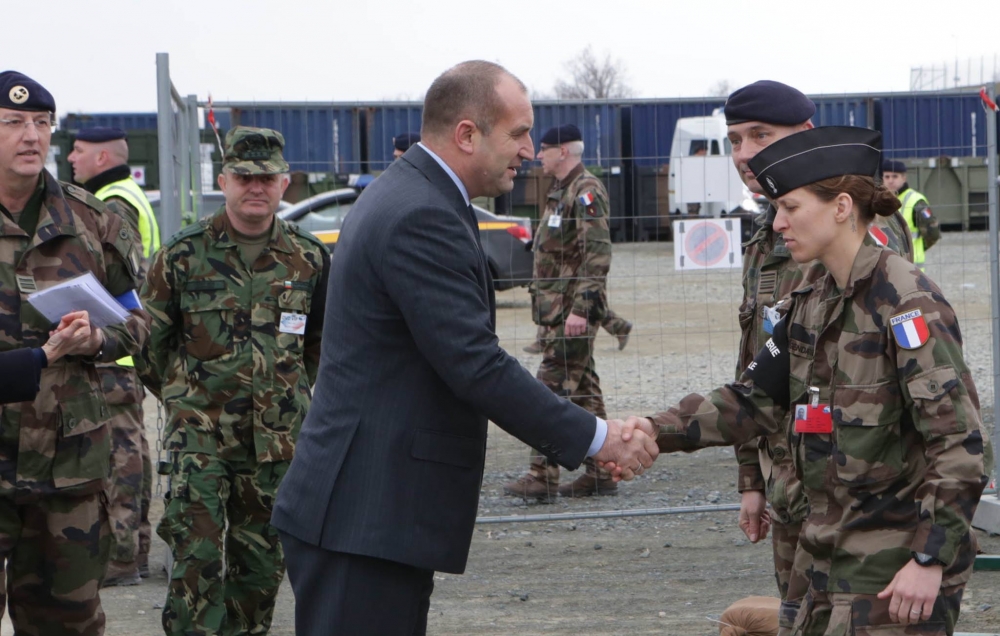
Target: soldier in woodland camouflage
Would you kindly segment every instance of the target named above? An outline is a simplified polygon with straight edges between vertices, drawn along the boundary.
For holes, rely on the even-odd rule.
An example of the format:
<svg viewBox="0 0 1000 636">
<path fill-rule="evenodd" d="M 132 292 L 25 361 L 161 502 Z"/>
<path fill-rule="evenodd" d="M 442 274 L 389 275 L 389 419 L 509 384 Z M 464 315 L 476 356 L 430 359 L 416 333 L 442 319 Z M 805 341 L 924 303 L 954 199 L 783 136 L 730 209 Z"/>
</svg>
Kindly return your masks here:
<svg viewBox="0 0 1000 636">
<path fill-rule="evenodd" d="M 125 323 L 93 329 L 86 348 L 53 362 L 42 370 L 35 400 L 0 406 L 0 569 L 0 613 L 7 605 L 17 634 L 103 634 L 105 619 L 98 592 L 106 567 L 110 539 L 107 516 L 102 499 L 110 471 L 109 412 L 95 364 L 137 353 L 149 334 L 149 316 L 141 310 L 137 293 L 139 260 L 132 229 L 120 216 L 80 188 L 59 182 L 44 169 L 55 108 L 53 96 L 38 83 L 18 72 L 0 72 L 0 351 L 44 345 L 53 324 L 24 300 L 29 294 L 89 272 L 130 311 Z"/>
<path fill-rule="evenodd" d="M 601 418 L 607 417 L 593 357 L 593 341 L 607 308 L 606 279 L 611 260 L 611 245 L 608 221 L 608 197 L 602 182 L 585 170 L 582 162 L 583 144 L 579 129 L 573 124 L 549 130 L 542 136 L 539 157 L 546 173 L 555 177 L 534 242 L 533 310 L 535 322 L 545 328 L 543 359 L 536 377 L 556 394 L 566 397 Z M 587 461 L 585 474 L 570 483 L 559 486 L 559 469 L 540 452 L 532 449 L 529 474 L 504 486 L 506 495 L 547 499 L 557 493 L 563 496 L 585 496 L 617 493 L 617 484 L 591 460 Z"/>
<path fill-rule="evenodd" d="M 870 177 L 879 166 L 880 133 L 854 128 L 821 128 L 786 137 L 758 153 L 748 164 L 777 207 L 774 223 L 796 263 L 819 259 L 827 270 L 823 276 L 795 291 L 783 306 L 772 334 L 740 380 L 706 396 L 690 395 L 674 407 L 647 420 L 630 418 L 631 425 L 657 429 L 660 450 L 670 452 L 746 441 L 757 435 L 781 436 L 788 446 L 808 504 L 796 556 L 806 554 L 808 588 L 790 632 L 799 636 L 822 636 L 851 633 L 952 634 L 978 546 L 969 526 L 986 482 L 978 394 L 962 355 L 962 339 L 956 316 L 936 285 L 911 263 L 879 245 L 867 231 L 874 214 L 888 216 L 898 209 L 898 200 Z"/>
<path fill-rule="evenodd" d="M 736 448 L 739 462 L 738 489 L 742 494 L 740 525 L 751 541 L 761 540 L 771 529 L 776 582 L 782 602 L 782 632 L 786 634 L 808 583 L 804 575 L 808 563 L 793 567 L 799 531 L 807 509 L 786 441 L 779 434 L 759 438 Z M 794 262 L 782 237 L 772 229 L 776 210 L 770 205 L 759 221 L 760 227 L 745 247 L 743 277 L 744 299 L 739 311 L 741 338 L 736 374 L 737 379 L 769 336 L 774 322 L 767 318 L 791 292 L 804 282 L 816 280 L 826 272 L 817 261 L 801 264 Z M 758 194 L 765 194 L 747 164 L 761 149 L 789 135 L 812 128 L 811 118 L 815 111 L 814 103 L 795 88 L 767 80 L 751 84 L 734 92 L 727 101 L 725 109 L 734 163 L 747 188 Z M 912 261 L 912 246 L 904 219 L 897 213 L 890 217 L 879 217 L 871 231 L 873 238 Z M 765 510 L 765 495 L 772 508 L 770 512 Z"/>
<path fill-rule="evenodd" d="M 288 165 L 282 157 L 284 138 L 274 130 L 238 127 L 227 133 L 224 166 L 218 181 L 226 196 L 226 205 L 213 216 L 176 234 L 154 257 L 142 294 L 154 321 L 149 345 L 138 367 L 144 382 L 164 403 L 168 412 L 164 446 L 170 457 L 169 499 L 157 532 L 173 550 L 174 560 L 162 622 L 167 634 L 267 633 L 285 565 L 277 531 L 269 524 L 274 497 L 293 456 L 296 437 L 309 404 L 317 370 L 330 255 L 326 247 L 313 236 L 273 215 L 288 183 Z"/>
</svg>

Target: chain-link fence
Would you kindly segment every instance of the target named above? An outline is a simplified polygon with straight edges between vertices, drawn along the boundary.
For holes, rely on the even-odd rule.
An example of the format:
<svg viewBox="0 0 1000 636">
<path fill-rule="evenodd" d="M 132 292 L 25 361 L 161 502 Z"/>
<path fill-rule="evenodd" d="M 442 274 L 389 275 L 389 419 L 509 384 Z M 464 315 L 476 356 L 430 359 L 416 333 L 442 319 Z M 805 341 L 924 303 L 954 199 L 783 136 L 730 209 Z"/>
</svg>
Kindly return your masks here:
<svg viewBox="0 0 1000 636">
<path fill-rule="evenodd" d="M 737 175 L 719 98 L 710 99 L 547 101 L 535 102 L 535 141 L 550 127 L 574 123 L 582 132 L 584 166 L 604 182 L 610 198 L 613 257 L 608 283 L 610 308 L 633 326 L 625 349 L 598 346 L 596 361 L 609 416 L 664 410 L 688 392 L 704 392 L 733 379 L 739 334 L 735 311 L 742 298 L 740 244 L 755 232 L 754 219 L 767 202 L 747 190 Z M 940 242 L 927 252 L 926 271 L 957 310 L 965 339 L 967 360 L 979 389 L 985 417 L 992 427 L 994 402 L 996 294 L 992 290 L 997 254 L 988 227 L 991 201 L 995 196 L 996 119 L 984 106 L 977 90 L 816 96 L 815 125 L 854 125 L 883 131 L 884 156 L 906 164 L 908 187 L 925 195 L 934 215 L 946 230 Z M 234 125 L 264 126 L 282 131 L 293 176 L 287 200 L 300 201 L 292 218 L 335 248 L 339 229 L 362 184 L 392 164 L 394 137 L 419 130 L 422 108 L 420 103 L 265 103 L 229 101 L 212 104 L 212 117 L 223 131 Z M 524 287 L 531 275 L 530 235 L 536 235 L 553 177 L 534 162 L 521 171 L 509 196 L 481 201 L 480 222 L 491 267 L 501 290 L 498 332 L 504 345 L 533 371 L 539 358 L 520 351 L 537 337 Z M 162 183 L 174 183 L 182 212 L 197 194 L 200 182 L 196 102 L 192 96 L 182 99 L 170 83 L 165 55 L 160 64 L 160 171 Z M 168 235 L 174 218 L 165 206 L 162 222 Z M 220 169 L 218 152 L 213 154 L 213 173 Z"/>
</svg>

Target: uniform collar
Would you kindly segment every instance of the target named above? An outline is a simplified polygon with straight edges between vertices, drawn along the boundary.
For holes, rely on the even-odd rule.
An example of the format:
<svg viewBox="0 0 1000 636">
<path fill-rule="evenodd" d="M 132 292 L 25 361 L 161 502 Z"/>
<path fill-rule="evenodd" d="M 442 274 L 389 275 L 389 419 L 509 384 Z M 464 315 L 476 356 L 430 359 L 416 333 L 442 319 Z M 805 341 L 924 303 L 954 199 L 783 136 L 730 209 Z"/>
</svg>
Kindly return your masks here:
<svg viewBox="0 0 1000 636">
<path fill-rule="evenodd" d="M 125 164 L 113 167 L 93 177 L 82 186 L 92 194 L 96 194 L 100 189 L 108 185 L 131 177 L 131 169 Z"/>
<path fill-rule="evenodd" d="M 63 191 L 63 187 L 46 169 L 42 174 L 45 192 L 40 211 L 34 238 L 34 244 L 39 244 L 60 235 L 77 236 L 76 217 Z M 73 188 L 77 186 L 67 185 L 66 188 Z"/>
<path fill-rule="evenodd" d="M 866 233 L 862 244 L 855 258 L 844 293 L 845 298 L 851 298 L 860 286 L 871 278 L 885 248 L 878 244 L 870 234 Z M 825 284 L 833 288 L 836 284 L 832 275 L 827 272 Z"/>
<path fill-rule="evenodd" d="M 230 234 L 230 223 L 226 211 L 225 204 L 210 218 L 209 228 L 217 247 L 233 247 L 237 245 Z M 270 239 L 267 245 L 269 249 L 286 253 L 294 252 L 285 222 L 275 216 L 271 229 Z"/>
<path fill-rule="evenodd" d="M 582 162 L 574 167 L 566 176 L 565 178 L 556 183 L 556 189 L 564 189 L 584 172 L 585 169 Z"/>
<path fill-rule="evenodd" d="M 897 194 L 898 197 L 902 197 L 910 188 L 908 182 L 904 182 L 904 183 L 900 189 Z"/>
</svg>

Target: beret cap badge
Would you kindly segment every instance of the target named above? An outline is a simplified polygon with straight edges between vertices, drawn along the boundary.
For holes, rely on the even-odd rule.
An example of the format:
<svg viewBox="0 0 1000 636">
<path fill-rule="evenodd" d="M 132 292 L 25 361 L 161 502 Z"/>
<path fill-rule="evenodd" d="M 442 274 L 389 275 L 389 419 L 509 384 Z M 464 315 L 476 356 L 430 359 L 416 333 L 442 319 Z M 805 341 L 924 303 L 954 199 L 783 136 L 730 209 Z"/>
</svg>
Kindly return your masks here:
<svg viewBox="0 0 1000 636">
<path fill-rule="evenodd" d="M 18 85 L 10 89 L 9 98 L 14 104 L 22 104 L 27 101 L 30 96 L 29 91 L 24 86 Z"/>
</svg>

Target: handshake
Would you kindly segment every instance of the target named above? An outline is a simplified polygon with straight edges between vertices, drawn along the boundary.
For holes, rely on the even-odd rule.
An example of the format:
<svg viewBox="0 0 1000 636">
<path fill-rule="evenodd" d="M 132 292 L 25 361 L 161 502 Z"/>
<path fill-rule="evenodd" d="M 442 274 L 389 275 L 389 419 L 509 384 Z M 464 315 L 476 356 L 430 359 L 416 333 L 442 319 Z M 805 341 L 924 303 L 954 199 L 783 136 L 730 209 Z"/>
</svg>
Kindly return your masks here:
<svg viewBox="0 0 1000 636">
<path fill-rule="evenodd" d="M 650 419 L 632 416 L 624 420 L 607 420 L 607 436 L 602 448 L 592 457 L 600 467 L 610 472 L 614 481 L 630 480 L 644 472 L 657 458 L 659 451 L 656 440 L 657 434 L 656 428 Z"/>
</svg>

